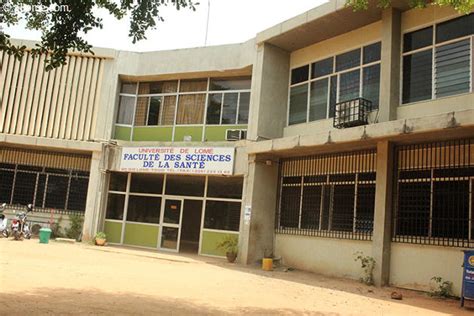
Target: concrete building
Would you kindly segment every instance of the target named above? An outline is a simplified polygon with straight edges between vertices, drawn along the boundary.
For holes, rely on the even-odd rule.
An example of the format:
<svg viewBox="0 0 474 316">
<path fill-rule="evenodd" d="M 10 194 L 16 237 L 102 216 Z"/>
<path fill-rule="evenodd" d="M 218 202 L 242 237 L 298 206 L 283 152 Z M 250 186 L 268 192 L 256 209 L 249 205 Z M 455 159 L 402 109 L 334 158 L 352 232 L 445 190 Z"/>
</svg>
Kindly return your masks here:
<svg viewBox="0 0 474 316">
<path fill-rule="evenodd" d="M 0 200 L 13 205 L 33 200 L 38 210 L 80 211 L 85 213 L 84 239 L 104 229 L 110 243 L 173 251 L 189 251 L 212 256 L 224 255 L 215 245 L 227 235 L 239 236 L 239 262 L 252 264 L 270 252 L 288 266 L 330 275 L 359 278 L 363 272 L 354 260 L 355 252 L 375 258 L 375 284 L 427 290 L 434 275 L 452 282 L 455 295 L 460 293 L 462 249 L 473 247 L 474 185 L 474 106 L 473 79 L 474 13 L 462 16 L 448 8 L 409 9 L 404 1 L 394 2 L 392 9 L 380 9 L 372 1 L 367 11 L 354 12 L 340 1 L 332 1 L 260 33 L 254 39 L 242 44 L 147 53 L 137 53 L 98 49 L 95 56 L 70 55 L 68 65 L 46 74 L 37 60 L 26 56 L 21 62 L 2 55 L 2 109 L 0 115 Z"/>
</svg>

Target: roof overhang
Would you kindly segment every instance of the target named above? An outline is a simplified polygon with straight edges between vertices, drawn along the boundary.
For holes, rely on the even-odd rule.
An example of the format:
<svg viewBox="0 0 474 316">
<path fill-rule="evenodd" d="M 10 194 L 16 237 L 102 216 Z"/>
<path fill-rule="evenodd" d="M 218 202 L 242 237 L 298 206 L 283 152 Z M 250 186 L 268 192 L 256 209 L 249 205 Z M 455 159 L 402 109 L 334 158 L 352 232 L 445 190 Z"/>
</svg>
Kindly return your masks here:
<svg viewBox="0 0 474 316">
<path fill-rule="evenodd" d="M 375 22 L 381 19 L 383 9 L 377 6 L 378 1 L 370 0 L 368 9 L 355 12 L 352 8 L 345 6 L 345 0 L 332 0 L 324 4 L 286 21 L 272 27 L 258 34 L 256 40 L 257 44 L 268 43 L 289 52 L 294 51 L 353 30 Z M 408 1 L 398 0 L 392 0 L 392 7 L 402 11 L 409 10 Z"/>
</svg>

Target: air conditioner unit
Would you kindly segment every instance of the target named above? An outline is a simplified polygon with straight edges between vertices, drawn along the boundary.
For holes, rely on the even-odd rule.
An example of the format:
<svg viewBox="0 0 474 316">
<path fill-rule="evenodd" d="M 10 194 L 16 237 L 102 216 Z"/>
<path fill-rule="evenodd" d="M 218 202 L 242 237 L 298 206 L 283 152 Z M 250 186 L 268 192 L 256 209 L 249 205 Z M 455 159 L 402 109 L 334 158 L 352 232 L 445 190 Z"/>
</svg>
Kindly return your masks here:
<svg viewBox="0 0 474 316">
<path fill-rule="evenodd" d="M 371 102 L 362 98 L 358 98 L 342 102 L 335 105 L 334 122 L 334 127 L 339 128 L 352 127 L 357 126 L 364 125 L 368 124 L 368 115 L 371 109 Z"/>
<path fill-rule="evenodd" d="M 228 141 L 236 141 L 244 139 L 246 139 L 246 136 L 247 130 L 239 129 L 227 129 L 226 132 L 226 138 L 224 138 Z"/>
</svg>

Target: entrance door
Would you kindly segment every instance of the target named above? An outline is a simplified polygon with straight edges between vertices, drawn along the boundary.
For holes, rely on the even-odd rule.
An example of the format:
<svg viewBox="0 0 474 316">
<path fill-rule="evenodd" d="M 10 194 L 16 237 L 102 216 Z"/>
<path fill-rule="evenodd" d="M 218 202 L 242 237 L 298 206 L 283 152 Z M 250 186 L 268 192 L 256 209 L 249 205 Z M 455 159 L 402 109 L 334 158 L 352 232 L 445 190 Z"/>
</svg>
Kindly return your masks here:
<svg viewBox="0 0 474 316">
<path fill-rule="evenodd" d="M 181 232 L 181 224 L 183 205 L 183 199 L 164 199 L 164 210 L 161 215 L 161 218 L 160 222 L 161 226 L 160 245 L 159 244 L 160 249 L 168 251 L 177 252 L 179 251 L 180 238 Z"/>
</svg>

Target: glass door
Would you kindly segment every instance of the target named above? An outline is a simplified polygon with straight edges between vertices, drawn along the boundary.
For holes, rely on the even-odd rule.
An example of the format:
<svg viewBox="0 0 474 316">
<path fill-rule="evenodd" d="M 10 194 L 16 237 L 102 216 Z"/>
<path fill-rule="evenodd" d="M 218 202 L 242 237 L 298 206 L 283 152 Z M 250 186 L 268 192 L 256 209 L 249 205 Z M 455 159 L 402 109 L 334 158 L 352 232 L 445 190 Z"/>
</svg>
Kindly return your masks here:
<svg viewBox="0 0 474 316">
<path fill-rule="evenodd" d="M 164 212 L 162 212 L 160 223 L 161 225 L 160 243 L 159 245 L 160 249 L 168 251 L 177 252 L 179 251 L 181 223 L 183 204 L 183 199 L 164 199 Z"/>
</svg>

